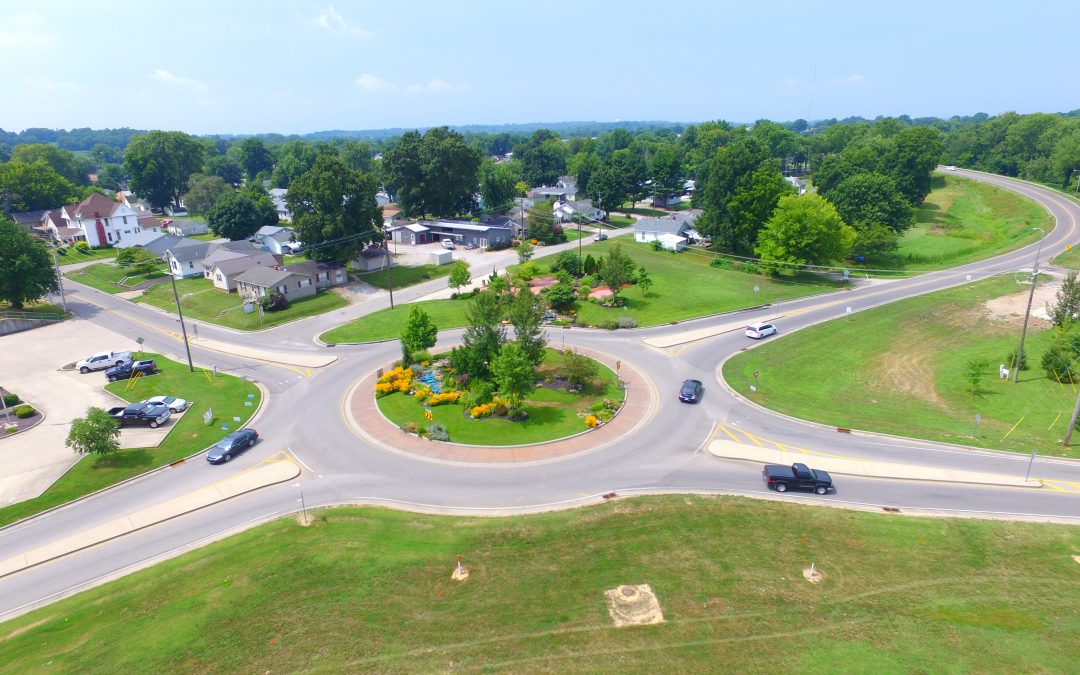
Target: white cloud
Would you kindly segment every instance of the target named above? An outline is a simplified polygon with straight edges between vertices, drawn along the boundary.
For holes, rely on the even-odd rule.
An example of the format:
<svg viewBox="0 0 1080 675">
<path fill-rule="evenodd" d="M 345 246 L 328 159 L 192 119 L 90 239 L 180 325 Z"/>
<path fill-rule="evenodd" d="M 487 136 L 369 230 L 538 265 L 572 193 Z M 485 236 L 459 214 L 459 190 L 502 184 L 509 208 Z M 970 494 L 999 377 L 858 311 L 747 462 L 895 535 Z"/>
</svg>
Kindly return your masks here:
<svg viewBox="0 0 1080 675">
<path fill-rule="evenodd" d="M 313 20 L 313 24 L 318 27 L 331 33 L 341 33 L 353 35 L 361 37 L 372 37 L 373 33 L 362 28 L 348 23 L 335 9 L 332 5 L 328 5 L 326 8 L 322 9 L 319 15 Z"/>
<path fill-rule="evenodd" d="M 448 91 L 455 89 L 456 87 L 440 79 L 434 79 L 425 84 L 414 84 L 406 87 L 406 92 L 415 93 L 428 92 L 432 93 Z"/>
<path fill-rule="evenodd" d="M 35 28 L 44 23 L 44 19 L 40 15 L 29 13 L 18 13 L 10 20 L 0 22 L 4 27 L 0 32 L 0 47 L 9 47 L 30 48 L 50 44 L 56 41 L 54 34 L 41 31 Z"/>
<path fill-rule="evenodd" d="M 208 87 L 197 79 L 190 78 L 179 76 L 165 70 L 156 69 L 151 76 L 151 79 L 167 84 L 184 87 L 196 92 L 204 92 L 208 91 Z"/>
<path fill-rule="evenodd" d="M 843 78 L 835 78 L 830 81 L 830 85 L 837 87 L 856 87 L 865 85 L 867 81 L 863 75 L 853 74 Z"/>
<path fill-rule="evenodd" d="M 365 91 L 375 92 L 376 91 L 388 91 L 396 89 L 394 85 L 387 81 L 368 73 L 364 73 L 355 80 L 356 86 Z"/>
</svg>

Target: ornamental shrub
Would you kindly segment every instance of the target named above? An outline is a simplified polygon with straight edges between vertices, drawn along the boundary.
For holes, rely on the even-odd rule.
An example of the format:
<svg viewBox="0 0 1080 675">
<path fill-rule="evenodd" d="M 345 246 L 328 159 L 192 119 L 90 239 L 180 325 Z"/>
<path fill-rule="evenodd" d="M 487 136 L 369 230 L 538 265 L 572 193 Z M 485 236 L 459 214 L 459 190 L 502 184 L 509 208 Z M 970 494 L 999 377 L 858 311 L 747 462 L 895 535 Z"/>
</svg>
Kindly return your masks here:
<svg viewBox="0 0 1080 675">
<path fill-rule="evenodd" d="M 3 399 L 4 405 L 9 406 L 13 406 L 17 404 L 21 401 L 20 397 L 16 394 L 12 393 L 7 393 L 3 395 Z"/>
<path fill-rule="evenodd" d="M 34 408 L 26 404 L 15 407 L 12 412 L 19 418 L 24 419 L 31 417 L 35 414 Z"/>
<path fill-rule="evenodd" d="M 427 426 L 427 435 L 431 440 L 440 441 L 448 441 L 450 440 L 448 431 L 444 426 L 438 423 L 434 423 Z"/>
<path fill-rule="evenodd" d="M 597 426 L 599 421 L 597 417 L 593 415 L 590 415 L 585 418 L 585 424 L 587 428 L 591 429 Z"/>
</svg>

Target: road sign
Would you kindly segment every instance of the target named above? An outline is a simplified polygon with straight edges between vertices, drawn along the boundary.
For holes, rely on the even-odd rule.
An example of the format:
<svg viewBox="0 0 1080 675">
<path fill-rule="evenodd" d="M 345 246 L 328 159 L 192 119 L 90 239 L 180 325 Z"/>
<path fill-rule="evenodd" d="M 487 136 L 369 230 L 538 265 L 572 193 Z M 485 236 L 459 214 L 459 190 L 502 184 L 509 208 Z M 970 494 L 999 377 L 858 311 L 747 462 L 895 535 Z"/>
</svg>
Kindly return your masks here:
<svg viewBox="0 0 1080 675">
<path fill-rule="evenodd" d="M 208 408 L 203 415 L 203 421 L 204 425 L 209 425 L 213 418 L 212 408 Z"/>
<path fill-rule="evenodd" d="M 137 337 L 135 341 L 136 341 L 136 343 L 140 345 L 144 344 L 144 339 L 141 337 Z"/>
</svg>

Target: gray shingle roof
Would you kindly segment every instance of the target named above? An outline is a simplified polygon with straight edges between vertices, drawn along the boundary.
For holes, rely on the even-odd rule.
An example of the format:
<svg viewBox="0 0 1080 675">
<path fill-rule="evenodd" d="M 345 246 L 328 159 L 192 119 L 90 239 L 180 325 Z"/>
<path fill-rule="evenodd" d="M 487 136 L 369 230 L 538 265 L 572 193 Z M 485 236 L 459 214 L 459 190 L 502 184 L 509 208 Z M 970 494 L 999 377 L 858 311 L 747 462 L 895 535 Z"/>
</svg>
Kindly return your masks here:
<svg viewBox="0 0 1080 675">
<path fill-rule="evenodd" d="M 237 282 L 253 285 L 258 287 L 267 288 L 278 286 L 292 277 L 301 275 L 291 271 L 279 270 L 263 266 L 256 266 L 250 268 L 235 278 Z"/>
<path fill-rule="evenodd" d="M 169 248 L 168 251 L 178 262 L 182 262 L 200 260 L 206 257 L 213 245 L 207 242 L 182 238 L 181 241 Z"/>
<path fill-rule="evenodd" d="M 232 257 L 216 261 L 212 266 L 227 275 L 235 274 L 246 271 L 257 266 L 272 268 L 277 262 L 273 255 L 265 253 L 258 253 L 255 255 L 242 255 L 238 254 Z"/>
<path fill-rule="evenodd" d="M 690 224 L 682 220 L 669 217 L 662 218 L 650 217 L 646 217 L 638 220 L 634 223 L 634 228 L 635 232 L 667 233 L 679 235 L 690 228 Z"/>
</svg>

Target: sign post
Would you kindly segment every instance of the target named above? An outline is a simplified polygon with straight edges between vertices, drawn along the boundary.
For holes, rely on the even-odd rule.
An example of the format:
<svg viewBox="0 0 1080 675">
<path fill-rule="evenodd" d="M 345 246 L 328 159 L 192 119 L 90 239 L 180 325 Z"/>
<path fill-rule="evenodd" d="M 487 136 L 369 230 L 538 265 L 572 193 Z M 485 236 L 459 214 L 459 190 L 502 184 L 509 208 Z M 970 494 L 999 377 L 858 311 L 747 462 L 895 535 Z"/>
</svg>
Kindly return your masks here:
<svg viewBox="0 0 1080 675">
<path fill-rule="evenodd" d="M 975 417 L 975 421 L 973 433 L 972 437 L 976 439 L 978 427 L 981 420 L 981 416 L 979 412 L 976 412 Z"/>
<path fill-rule="evenodd" d="M 203 415 L 203 424 L 209 426 L 213 418 L 212 408 L 208 408 Z"/>
</svg>

